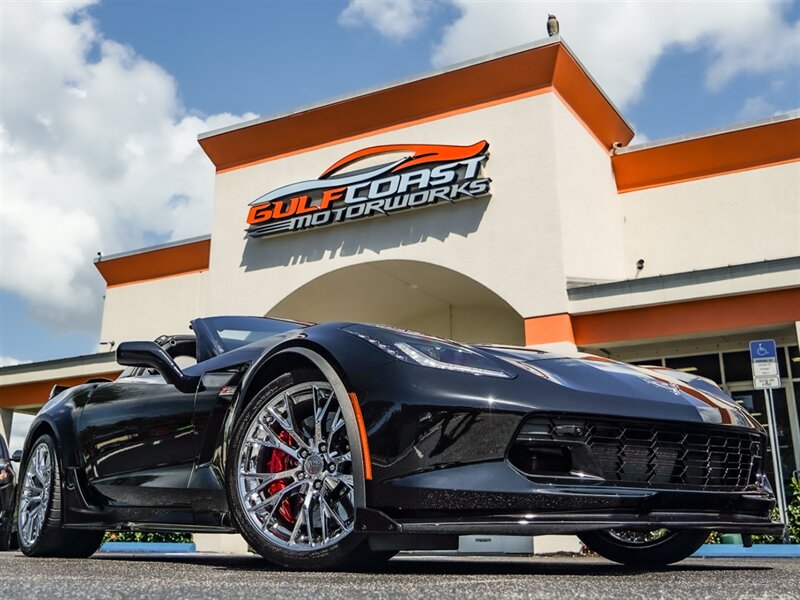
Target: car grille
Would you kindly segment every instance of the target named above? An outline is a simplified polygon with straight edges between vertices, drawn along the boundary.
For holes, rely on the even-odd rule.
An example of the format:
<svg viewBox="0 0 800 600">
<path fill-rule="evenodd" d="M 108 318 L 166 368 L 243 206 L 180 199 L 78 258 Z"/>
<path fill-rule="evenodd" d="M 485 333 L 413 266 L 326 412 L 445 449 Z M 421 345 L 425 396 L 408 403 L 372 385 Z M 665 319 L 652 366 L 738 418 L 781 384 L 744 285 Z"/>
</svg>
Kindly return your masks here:
<svg viewBox="0 0 800 600">
<path fill-rule="evenodd" d="M 760 469 L 763 455 L 763 440 L 760 434 L 733 427 L 610 419 L 536 416 L 525 422 L 509 454 L 510 460 L 525 455 L 521 450 L 526 447 L 530 457 L 533 448 L 559 447 L 571 457 L 570 471 L 602 477 L 606 483 L 617 486 L 718 491 L 741 491 L 753 484 Z M 532 476 L 529 462 L 528 469 L 515 465 Z"/>
</svg>

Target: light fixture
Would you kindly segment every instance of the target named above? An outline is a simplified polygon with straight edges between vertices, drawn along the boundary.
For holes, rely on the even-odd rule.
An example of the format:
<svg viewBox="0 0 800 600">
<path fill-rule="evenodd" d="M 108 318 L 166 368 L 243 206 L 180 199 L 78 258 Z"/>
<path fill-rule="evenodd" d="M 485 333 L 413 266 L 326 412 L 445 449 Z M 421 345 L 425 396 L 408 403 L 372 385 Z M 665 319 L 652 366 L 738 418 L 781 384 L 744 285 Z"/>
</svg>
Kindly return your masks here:
<svg viewBox="0 0 800 600">
<path fill-rule="evenodd" d="M 798 363 L 800 363 L 800 356 L 796 357 L 792 357 L 791 359 L 791 362 Z"/>
<path fill-rule="evenodd" d="M 685 367 L 677 369 L 678 371 L 690 373 L 698 371 L 697 367 L 689 366 L 691 367 Z"/>
</svg>

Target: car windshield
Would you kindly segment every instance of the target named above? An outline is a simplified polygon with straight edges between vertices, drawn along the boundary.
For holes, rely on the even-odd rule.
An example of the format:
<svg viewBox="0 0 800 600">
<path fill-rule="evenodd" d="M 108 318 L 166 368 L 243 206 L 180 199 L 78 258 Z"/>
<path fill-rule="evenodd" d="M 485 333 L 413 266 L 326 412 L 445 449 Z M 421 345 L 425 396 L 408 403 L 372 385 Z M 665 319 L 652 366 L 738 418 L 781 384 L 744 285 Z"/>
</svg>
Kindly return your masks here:
<svg viewBox="0 0 800 600">
<path fill-rule="evenodd" d="M 310 324 L 306 323 L 259 317 L 235 316 L 221 316 L 198 319 L 193 323 L 198 339 L 198 359 L 203 359 L 216 355 L 224 353 L 274 335 L 306 327 Z M 208 335 L 211 348 L 204 347 L 203 340 Z"/>
</svg>

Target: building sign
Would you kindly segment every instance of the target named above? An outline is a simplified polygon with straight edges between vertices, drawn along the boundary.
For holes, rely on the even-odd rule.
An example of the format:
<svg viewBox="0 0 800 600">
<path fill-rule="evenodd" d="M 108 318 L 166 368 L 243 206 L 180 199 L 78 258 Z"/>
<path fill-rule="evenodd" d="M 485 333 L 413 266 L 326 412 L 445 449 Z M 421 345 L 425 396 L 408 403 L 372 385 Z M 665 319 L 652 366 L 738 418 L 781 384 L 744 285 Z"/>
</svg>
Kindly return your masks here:
<svg viewBox="0 0 800 600">
<path fill-rule="evenodd" d="M 386 216 L 402 211 L 430 206 L 444 202 L 452 203 L 489 194 L 491 180 L 483 176 L 483 166 L 488 158 L 488 142 L 484 140 L 469 146 L 433 145 L 388 145 L 372 147 L 355 152 L 341 159 L 325 171 L 318 179 L 286 185 L 261 196 L 250 203 L 247 234 L 255 238 L 299 231 L 381 215 Z M 388 163 L 352 171 L 354 164 L 384 155 L 403 153 L 404 157 Z"/>
</svg>

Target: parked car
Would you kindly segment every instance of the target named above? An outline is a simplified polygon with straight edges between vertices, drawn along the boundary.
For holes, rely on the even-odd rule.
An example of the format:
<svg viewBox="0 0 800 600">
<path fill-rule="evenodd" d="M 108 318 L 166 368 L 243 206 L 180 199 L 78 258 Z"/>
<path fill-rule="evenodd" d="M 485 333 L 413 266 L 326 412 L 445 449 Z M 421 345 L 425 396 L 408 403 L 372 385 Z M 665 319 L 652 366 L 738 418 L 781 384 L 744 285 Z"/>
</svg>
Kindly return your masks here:
<svg viewBox="0 0 800 600">
<path fill-rule="evenodd" d="M 6 441 L 0 434 L 0 551 L 10 550 L 16 546 L 14 520 L 16 481 L 16 474 L 12 464 L 12 458 L 9 453 Z"/>
<path fill-rule="evenodd" d="M 318 569 L 385 559 L 402 549 L 456 549 L 459 535 L 578 534 L 589 548 L 614 561 L 636 565 L 663 565 L 691 556 L 711 532 L 779 533 L 782 526 L 769 518 L 775 501 L 763 468 L 767 440 L 760 424 L 709 380 L 676 371 L 637 367 L 590 355 L 563 356 L 527 348 L 465 344 L 389 327 L 351 323 L 311 324 L 255 317 L 211 317 L 192 320 L 193 335 L 163 336 L 155 342 L 124 342 L 118 346 L 117 361 L 128 367 L 116 381 L 96 381 L 57 392 L 36 417 L 25 442 L 18 512 L 21 550 L 28 556 L 89 556 L 99 547 L 104 530 L 240 532 L 254 549 L 273 562 L 289 568 Z"/>
</svg>

